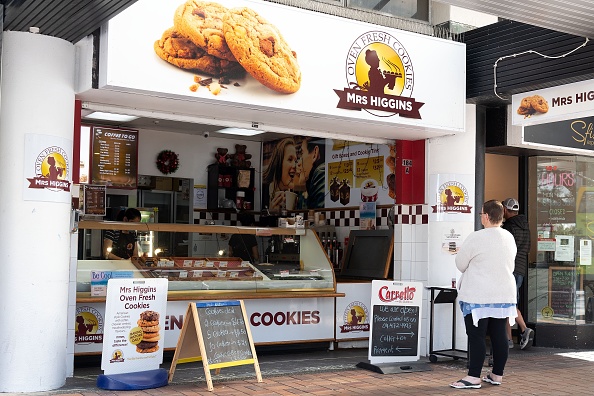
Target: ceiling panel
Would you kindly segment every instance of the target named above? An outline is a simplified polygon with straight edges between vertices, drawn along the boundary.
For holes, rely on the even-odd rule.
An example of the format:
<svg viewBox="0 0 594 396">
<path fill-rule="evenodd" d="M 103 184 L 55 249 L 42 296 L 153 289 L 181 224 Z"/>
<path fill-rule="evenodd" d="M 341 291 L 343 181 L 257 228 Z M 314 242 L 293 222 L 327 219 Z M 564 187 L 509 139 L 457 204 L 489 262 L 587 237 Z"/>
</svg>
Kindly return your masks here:
<svg viewBox="0 0 594 396">
<path fill-rule="evenodd" d="M 493 15 L 506 19 L 512 20 L 579 36 L 590 38 L 594 37 L 594 0 L 525 0 L 521 1 L 513 0 L 435 0 L 438 2 Z"/>
</svg>

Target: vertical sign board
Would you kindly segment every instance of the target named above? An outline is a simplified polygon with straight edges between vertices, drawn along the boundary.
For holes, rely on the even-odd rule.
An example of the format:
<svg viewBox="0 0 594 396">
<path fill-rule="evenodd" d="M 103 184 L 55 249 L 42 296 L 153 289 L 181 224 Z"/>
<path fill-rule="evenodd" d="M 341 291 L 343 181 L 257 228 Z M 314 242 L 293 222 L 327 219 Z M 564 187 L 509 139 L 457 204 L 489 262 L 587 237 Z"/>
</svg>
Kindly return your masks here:
<svg viewBox="0 0 594 396">
<path fill-rule="evenodd" d="M 574 317 L 575 313 L 574 309 L 576 302 L 576 290 L 583 290 L 583 277 L 580 268 L 572 267 L 562 267 L 549 267 L 549 307 L 552 307 L 554 317 Z"/>
<path fill-rule="evenodd" d="M 406 282 L 373 280 L 372 285 L 372 296 L 371 300 L 372 310 L 368 357 L 371 364 L 414 361 L 419 360 L 419 334 L 421 330 L 421 309 L 423 285 L 419 282 Z"/>
<path fill-rule="evenodd" d="M 164 338 L 163 333 L 165 322 L 167 300 L 168 280 L 164 278 L 148 279 L 117 279 L 111 278 L 108 282 L 104 323 L 105 327 L 103 338 L 103 346 L 101 367 L 106 375 L 137 372 L 141 371 L 156 370 L 162 362 Z"/>
<path fill-rule="evenodd" d="M 213 387 L 210 369 L 216 369 L 217 374 L 221 368 L 250 364 L 254 364 L 256 374 L 258 382 L 262 382 L 262 379 L 243 301 L 222 301 L 215 302 L 189 303 L 169 372 L 169 381 L 172 381 L 177 364 L 202 361 L 208 388 L 212 392 Z"/>
</svg>

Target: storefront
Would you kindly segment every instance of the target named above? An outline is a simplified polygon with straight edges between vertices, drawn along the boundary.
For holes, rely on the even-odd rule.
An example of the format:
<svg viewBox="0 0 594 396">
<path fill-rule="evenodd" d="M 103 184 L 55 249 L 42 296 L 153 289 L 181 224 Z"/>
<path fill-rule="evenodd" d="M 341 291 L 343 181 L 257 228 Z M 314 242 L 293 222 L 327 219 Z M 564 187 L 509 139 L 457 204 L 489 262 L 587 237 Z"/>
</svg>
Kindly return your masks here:
<svg viewBox="0 0 594 396">
<path fill-rule="evenodd" d="M 78 79 L 59 77 L 67 91 L 62 102 L 81 101 L 77 111 L 49 108 L 79 122 L 79 110 L 92 110 L 180 121 L 271 132 L 288 136 L 311 136 L 325 140 L 326 168 L 337 172 L 338 165 L 352 160 L 351 174 L 354 200 L 336 208 L 316 208 L 336 229 L 340 240 L 357 226 L 358 203 L 371 196 L 360 192 L 367 178 L 361 177 L 378 158 L 378 181 L 387 188 L 378 193 L 378 226 L 387 227 L 386 218 L 396 193 L 420 188 L 422 198 L 404 197 L 395 210 L 393 278 L 437 285 L 449 284 L 455 272 L 452 256 L 445 257 L 441 248 L 444 232 L 454 225 L 464 233 L 472 230 L 472 216 L 447 218 L 430 229 L 425 182 L 431 174 L 469 175 L 474 167 L 474 110 L 465 104 L 465 48 L 462 44 L 260 1 L 249 2 L 249 7 L 271 22 L 265 26 L 276 44 L 288 47 L 283 56 L 294 56 L 291 70 L 284 68 L 276 73 L 288 73 L 293 83 L 272 83 L 245 64 L 243 75 L 227 83 L 202 83 L 208 77 L 167 62 L 154 50 L 171 24 L 176 6 L 159 1 L 139 2 L 116 17 L 104 28 L 98 48 L 90 39 L 77 44 Z M 249 280 L 199 281 L 172 280 L 169 297 L 173 311 L 169 312 L 165 338 L 171 347 L 187 300 L 245 297 L 257 343 L 336 341 L 336 326 L 344 326 L 346 305 L 335 303 L 342 293 L 336 282 L 333 270 L 311 229 L 301 236 L 300 268 L 314 280 L 267 280 L 263 277 Z M 65 297 L 45 304 L 43 309 L 56 318 L 47 332 L 58 337 L 68 334 L 66 369 L 58 367 L 46 387 L 58 387 L 77 353 L 96 352 L 99 338 L 77 333 L 77 318 L 97 318 L 95 332 L 99 329 L 102 298 L 90 296 L 90 283 L 77 276 L 90 276 L 92 270 L 114 271 L 109 260 L 78 262 L 76 223 L 70 221 L 70 197 L 75 194 L 65 188 L 49 192 L 39 183 L 40 192 L 60 195 L 60 211 L 56 211 L 54 202 L 46 200 L 42 210 L 52 213 L 69 233 L 65 246 L 48 243 L 47 250 L 57 252 L 48 263 L 61 269 L 49 292 Z M 138 175 L 161 176 L 154 160 L 164 148 L 178 154 L 181 163 L 174 177 L 192 179 L 195 185 L 207 185 L 207 166 L 214 162 L 218 147 L 230 146 L 229 140 L 166 131 L 155 128 L 138 132 Z M 62 148 L 68 171 L 55 178 L 80 184 L 78 169 L 71 164 L 79 162 L 78 142 L 63 142 L 47 130 L 66 129 L 62 126 L 43 129 L 30 118 L 31 127 L 16 126 L 25 142 L 19 145 L 32 152 L 42 145 Z M 210 235 L 211 241 L 222 241 L 221 234 L 244 232 L 263 237 L 257 230 L 237 229 L 235 217 L 221 210 L 216 219 L 199 210 L 194 212 L 193 224 L 163 225 L 146 231 Z M 14 33 L 4 35 L 4 48 L 26 47 L 44 54 L 55 46 L 53 38 Z M 232 143 L 245 144 L 257 176 L 264 172 L 262 145 L 246 140 Z M 391 154 L 387 145 L 397 141 L 425 141 L 418 153 L 418 145 L 406 145 L 401 158 Z M 36 272 L 34 267 L 22 284 L 47 282 L 46 271 Z M 352 147 L 358 159 L 349 159 L 339 154 L 353 154 L 333 144 L 348 141 L 361 144 Z M 26 69 L 22 75 L 15 69 L 3 74 L 19 82 L 39 71 Z M 121 194 L 130 197 L 126 206 L 137 206 L 137 193 L 126 187 Z M 111 226 L 84 221 L 79 222 L 80 229 L 105 229 Z M 46 256 L 33 250 L 26 259 L 48 264 Z M 397 176 L 393 196 L 386 184 L 389 170 Z M 44 293 L 27 288 L 22 291 L 35 300 L 45 299 Z M 428 325 L 422 324 L 422 354 L 426 354 Z M 324 26 L 324 38 L 321 42 L 315 30 L 309 31 L 303 26 Z M 38 194 L 25 204 L 24 212 L 33 213 Z M 281 235 L 296 236 L 299 230 L 264 231 Z M 48 136 L 46 140 L 29 143 L 29 134 Z M 252 205 L 255 212 L 263 209 L 258 192 Z M 6 276 L 23 279 L 15 264 Z M 25 232 L 18 219 L 10 218 L 16 232 Z M 50 177 L 25 170 L 27 179 Z M 378 62 L 382 72 L 373 76 L 367 73 Z M 64 49 L 74 65 L 74 45 Z M 16 342 L 28 333 L 10 331 Z M 41 239 L 49 230 L 40 224 L 37 231 Z M 390 169 L 387 158 L 392 156 L 399 168 Z M 222 229 L 207 228 L 210 221 L 221 224 Z M 325 186 L 328 193 L 332 180 L 326 172 Z M 255 190 L 262 190 L 262 181 L 256 177 Z M 26 362 L 14 366 L 27 373 Z M 472 201 L 473 187 L 471 179 L 467 186 Z M 7 247 L 16 240 L 12 237 L 3 240 Z M 229 8 L 241 2 L 223 1 Z M 62 356 L 47 349 L 52 358 Z M 183 278 L 181 269 L 174 278 Z M 208 257 L 204 250 L 196 256 Z M 252 50 L 266 52 L 263 46 Z M 10 92 L 3 87 L 3 97 Z M 53 97 L 50 90 L 43 97 Z M 63 265 L 70 261 L 70 271 Z M 29 225 L 39 221 L 27 219 Z"/>
</svg>

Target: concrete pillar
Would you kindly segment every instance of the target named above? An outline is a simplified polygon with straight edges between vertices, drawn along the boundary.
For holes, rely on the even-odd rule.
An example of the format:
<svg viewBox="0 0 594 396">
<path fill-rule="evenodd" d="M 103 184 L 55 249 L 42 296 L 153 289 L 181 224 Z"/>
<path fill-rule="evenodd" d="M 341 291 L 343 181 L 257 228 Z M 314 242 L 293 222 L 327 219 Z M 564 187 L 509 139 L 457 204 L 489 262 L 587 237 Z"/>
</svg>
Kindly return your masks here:
<svg viewBox="0 0 594 396">
<path fill-rule="evenodd" d="M 33 392 L 57 389 L 65 383 L 66 373 L 69 263 L 70 251 L 70 194 L 65 187 L 71 179 L 74 102 L 75 50 L 71 43 L 52 37 L 22 32 L 3 32 L 1 64 L 0 151 L 0 392 Z M 61 182 L 57 188 L 31 188 L 32 183 L 44 179 L 43 170 L 48 175 L 45 179 Z M 58 160 L 52 174 L 48 172 L 48 157 Z M 65 164 L 67 169 L 60 172 L 57 168 Z"/>
</svg>

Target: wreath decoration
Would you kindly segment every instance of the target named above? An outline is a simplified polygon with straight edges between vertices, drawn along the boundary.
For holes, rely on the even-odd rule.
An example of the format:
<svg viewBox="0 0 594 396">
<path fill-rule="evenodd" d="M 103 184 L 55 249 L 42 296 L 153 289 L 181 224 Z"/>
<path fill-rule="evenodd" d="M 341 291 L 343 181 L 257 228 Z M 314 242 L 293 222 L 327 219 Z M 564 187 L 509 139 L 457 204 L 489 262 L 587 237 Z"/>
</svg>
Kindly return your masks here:
<svg viewBox="0 0 594 396">
<path fill-rule="evenodd" d="M 168 174 L 173 173 L 177 171 L 179 167 L 179 158 L 178 154 L 170 150 L 163 150 L 157 155 L 156 165 L 160 172 L 164 174 Z"/>
</svg>

